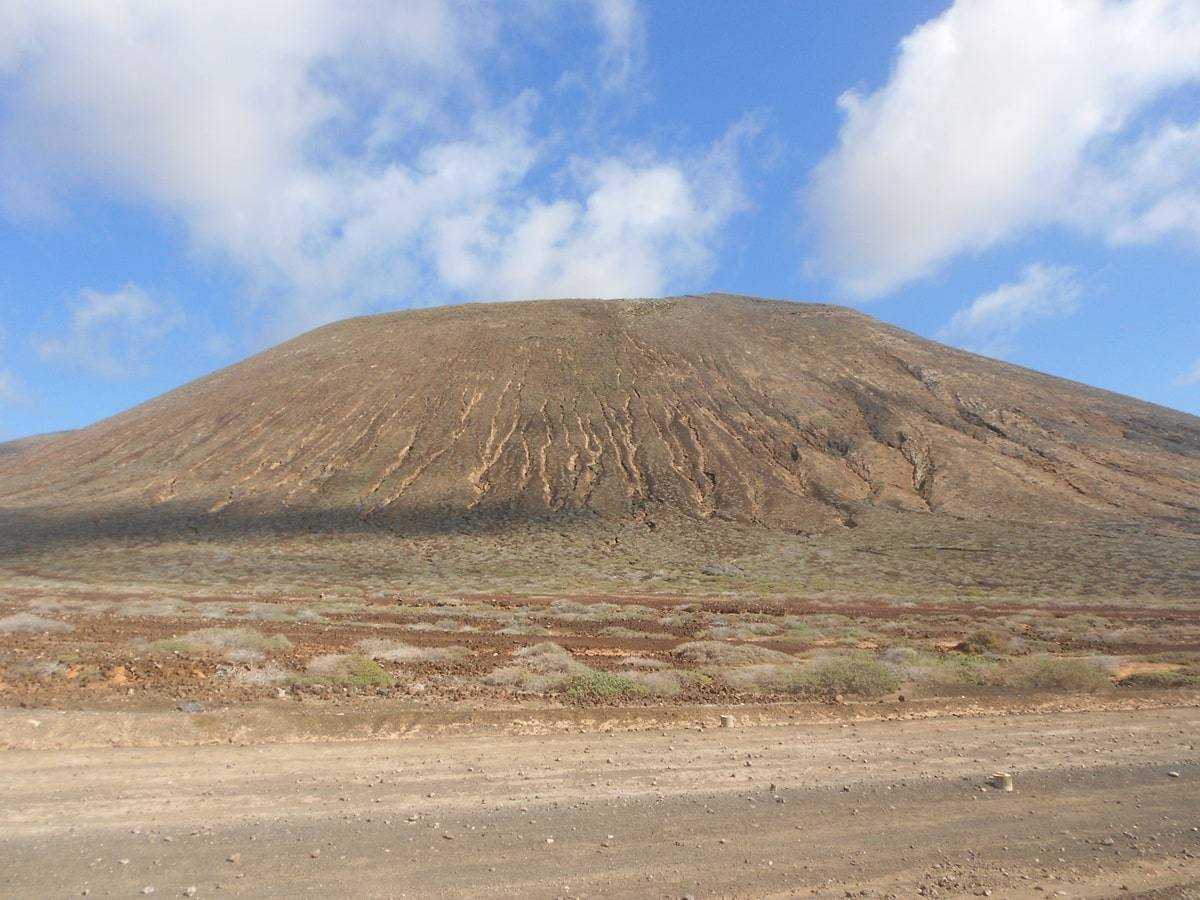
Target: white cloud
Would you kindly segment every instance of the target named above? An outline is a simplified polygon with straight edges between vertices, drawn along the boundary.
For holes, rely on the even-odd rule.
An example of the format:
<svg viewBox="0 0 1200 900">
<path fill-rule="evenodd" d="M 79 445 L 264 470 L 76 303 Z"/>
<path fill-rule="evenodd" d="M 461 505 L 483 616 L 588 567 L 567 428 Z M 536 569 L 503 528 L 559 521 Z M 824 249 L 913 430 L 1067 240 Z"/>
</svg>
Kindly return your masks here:
<svg viewBox="0 0 1200 900">
<path fill-rule="evenodd" d="M 1036 263 L 1024 267 L 1019 281 L 1005 284 L 976 298 L 973 302 L 956 312 L 950 321 L 938 334 L 939 338 L 970 350 L 992 356 L 1002 357 L 1012 352 L 1021 329 L 1032 320 L 1066 317 L 1077 310 L 1082 291 L 1076 271 L 1069 267 Z"/>
<path fill-rule="evenodd" d="M 1192 0 L 961 0 L 905 37 L 888 83 L 872 93 L 849 91 L 838 102 L 845 116 L 838 145 L 815 169 L 806 200 L 821 243 L 814 269 L 837 279 L 848 292 L 864 297 L 879 296 L 910 280 L 928 275 L 959 253 L 981 250 L 1039 225 L 1066 224 L 1115 242 L 1148 241 L 1179 233 L 1200 241 L 1200 123 L 1146 122 L 1147 110 L 1171 91 L 1200 82 L 1200 3 Z"/>
<path fill-rule="evenodd" d="M 430 0 L 345 4 L 330 0 L 189 3 L 158 0 L 28 0 L 0 37 L 0 79 L 8 62 L 9 115 L 0 124 L 0 146 L 26 150 L 6 171 L 19 173 L 20 193 L 0 191 L 13 207 L 39 208 L 30 184 L 40 185 L 49 205 L 59 183 L 72 176 L 177 216 L 200 253 L 230 263 L 246 276 L 252 296 L 282 303 L 280 319 L 290 331 L 365 309 L 475 296 L 545 296 L 567 290 L 593 296 L 655 293 L 704 273 L 722 224 L 740 206 L 718 183 L 737 184 L 737 157 L 718 144 L 708 155 L 663 157 L 632 147 L 572 151 L 559 130 L 542 134 L 537 125 L 539 95 L 492 96 L 488 66 L 514 53 L 506 40 L 524 16 L 567 15 L 575 8 Z M 613 1 L 589 7 L 605 78 L 616 81 L 635 75 L 641 52 L 641 16 L 634 3 Z M 674 214 L 663 205 L 677 202 L 696 217 Z"/>
<path fill-rule="evenodd" d="M 147 359 L 156 353 L 158 341 L 183 323 L 182 314 L 155 300 L 136 284 L 127 284 L 110 294 L 84 288 L 69 305 L 69 323 L 61 335 L 36 339 L 33 347 L 43 360 L 62 364 L 109 378 L 129 377 L 145 369 Z"/>
<path fill-rule="evenodd" d="M 1192 367 L 1176 379 L 1173 384 L 1178 387 L 1190 387 L 1200 385 L 1200 359 L 1198 359 Z"/>
</svg>

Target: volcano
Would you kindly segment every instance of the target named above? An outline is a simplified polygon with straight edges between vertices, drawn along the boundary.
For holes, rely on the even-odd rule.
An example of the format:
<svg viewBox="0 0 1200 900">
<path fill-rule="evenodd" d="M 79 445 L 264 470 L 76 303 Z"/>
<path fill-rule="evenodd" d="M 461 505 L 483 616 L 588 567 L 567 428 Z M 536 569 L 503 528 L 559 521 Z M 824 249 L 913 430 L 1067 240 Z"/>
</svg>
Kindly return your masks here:
<svg viewBox="0 0 1200 900">
<path fill-rule="evenodd" d="M 1168 531 L 1185 539 L 1190 560 L 1200 531 L 1200 418 L 946 347 L 845 308 L 721 295 L 631 301 L 542 301 L 445 307 L 356 318 L 322 327 L 84 430 L 9 446 L 0 456 L 0 517 L 11 540 L 101 534 L 363 533 L 409 535 L 484 527 L 517 531 L 536 523 L 588 530 L 734 527 L 803 539 L 867 529 L 884 520 L 890 530 L 950 526 L 960 535 L 988 523 L 1031 529 Z"/>
</svg>

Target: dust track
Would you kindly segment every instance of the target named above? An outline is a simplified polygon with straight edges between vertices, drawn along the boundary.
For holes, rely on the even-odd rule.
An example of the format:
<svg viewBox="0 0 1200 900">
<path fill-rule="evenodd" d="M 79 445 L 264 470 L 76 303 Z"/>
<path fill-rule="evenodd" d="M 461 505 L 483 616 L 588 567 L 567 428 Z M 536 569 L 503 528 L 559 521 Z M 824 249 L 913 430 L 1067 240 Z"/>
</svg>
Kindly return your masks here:
<svg viewBox="0 0 1200 900">
<path fill-rule="evenodd" d="M 1127 896 L 1152 889 L 1157 897 L 1192 897 L 1200 875 L 1200 708 L 1188 707 L 913 721 L 833 722 L 727 729 L 671 726 L 653 731 L 538 735 L 415 735 L 404 740 L 6 752 L 0 756 L 0 891 L 4 897 L 132 896 L 153 885 L 158 896 L 179 896 L 191 885 L 199 896 L 543 897 L 844 896 L 846 891 L 901 896 Z M 982 779 L 998 767 L 1015 773 L 1015 794 L 980 788 Z"/>
</svg>

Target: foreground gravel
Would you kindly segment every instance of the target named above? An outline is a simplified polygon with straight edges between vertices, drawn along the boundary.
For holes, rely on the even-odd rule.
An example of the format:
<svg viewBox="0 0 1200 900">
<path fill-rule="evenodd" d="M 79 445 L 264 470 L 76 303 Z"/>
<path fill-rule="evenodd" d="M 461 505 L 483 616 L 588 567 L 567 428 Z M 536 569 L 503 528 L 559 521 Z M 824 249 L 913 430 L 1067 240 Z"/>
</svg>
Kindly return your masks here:
<svg viewBox="0 0 1200 900">
<path fill-rule="evenodd" d="M 1200 708 L 839 723 L 561 735 L 411 735 L 404 740 L 9 751 L 0 755 L 0 897 L 136 896 L 261 897 L 529 897 L 1004 896 L 1197 896 L 1200 880 Z M 995 770 L 1012 772 L 1016 791 L 1008 795 L 984 785 Z"/>
</svg>

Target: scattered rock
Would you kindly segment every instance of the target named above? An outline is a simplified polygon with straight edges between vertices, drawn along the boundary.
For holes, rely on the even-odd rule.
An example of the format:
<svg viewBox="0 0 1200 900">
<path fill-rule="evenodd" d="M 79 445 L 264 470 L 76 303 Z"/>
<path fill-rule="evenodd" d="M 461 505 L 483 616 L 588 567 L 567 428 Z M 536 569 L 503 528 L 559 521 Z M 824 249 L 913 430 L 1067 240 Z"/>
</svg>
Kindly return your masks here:
<svg viewBox="0 0 1200 900">
<path fill-rule="evenodd" d="M 186 713 L 199 713 L 203 712 L 207 709 L 204 704 L 194 701 L 185 701 L 178 704 L 176 708 L 180 711 Z"/>
</svg>

